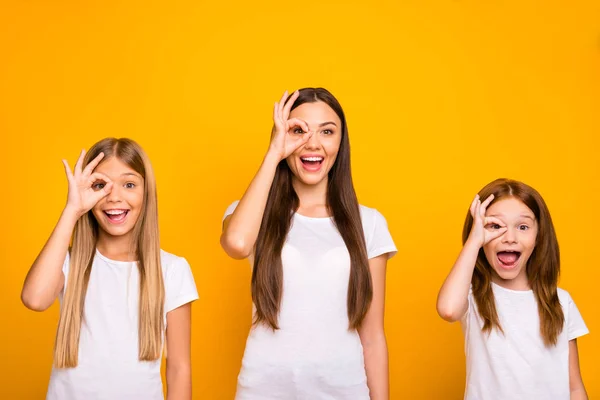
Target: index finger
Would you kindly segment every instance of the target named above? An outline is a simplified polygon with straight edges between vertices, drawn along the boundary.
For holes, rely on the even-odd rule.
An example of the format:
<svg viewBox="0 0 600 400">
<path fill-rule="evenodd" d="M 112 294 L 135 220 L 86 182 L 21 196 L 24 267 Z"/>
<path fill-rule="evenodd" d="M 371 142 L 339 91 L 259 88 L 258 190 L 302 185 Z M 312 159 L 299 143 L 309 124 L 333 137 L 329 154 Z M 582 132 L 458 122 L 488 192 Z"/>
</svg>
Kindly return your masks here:
<svg viewBox="0 0 600 400">
<path fill-rule="evenodd" d="M 492 193 L 491 195 L 487 197 L 485 201 L 481 204 L 480 213 L 481 211 L 481 216 L 484 217 L 485 215 L 486 210 L 489 205 L 493 200 L 494 199 L 494 195 Z"/>
<path fill-rule="evenodd" d="M 292 107 L 296 100 L 299 96 L 299 91 L 295 91 L 288 99 L 283 110 L 283 114 L 282 116 L 284 120 L 287 120 L 290 113 Z"/>
<path fill-rule="evenodd" d="M 499 225 L 502 228 L 506 228 L 506 224 L 504 222 L 499 219 L 495 217 L 486 217 L 484 221 L 484 225 L 486 225 L 486 226 L 492 223 Z"/>
<path fill-rule="evenodd" d="M 308 123 L 301 119 L 297 118 L 292 118 L 287 121 L 289 128 L 293 128 L 297 126 L 303 129 L 304 133 L 308 133 L 309 131 Z"/>
<path fill-rule="evenodd" d="M 104 158 L 104 153 L 102 152 L 96 156 L 86 167 L 83 172 L 86 175 L 88 175 L 92 173 L 92 172 L 103 158 Z"/>
</svg>

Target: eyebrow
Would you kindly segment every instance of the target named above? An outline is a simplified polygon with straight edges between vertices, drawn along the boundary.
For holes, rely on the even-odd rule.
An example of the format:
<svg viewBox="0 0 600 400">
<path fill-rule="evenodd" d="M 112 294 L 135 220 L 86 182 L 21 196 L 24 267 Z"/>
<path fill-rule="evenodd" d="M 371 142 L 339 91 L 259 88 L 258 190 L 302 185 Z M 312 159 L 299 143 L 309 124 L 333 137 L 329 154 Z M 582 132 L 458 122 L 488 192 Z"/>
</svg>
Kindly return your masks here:
<svg viewBox="0 0 600 400">
<path fill-rule="evenodd" d="M 124 173 L 120 175 L 123 176 L 132 176 L 136 177 L 141 178 L 141 176 L 135 173 L 129 172 L 128 173 Z"/>
<path fill-rule="evenodd" d="M 527 218 L 533 221 L 535 221 L 535 218 L 525 214 L 522 214 L 518 217 L 523 218 Z M 493 217 L 502 217 L 505 215 L 501 214 L 496 214 L 492 215 L 489 216 Z"/>
<path fill-rule="evenodd" d="M 335 122 L 331 121 L 326 121 L 328 122 L 324 122 L 320 124 L 319 123 L 319 127 L 322 127 L 327 125 L 332 124 L 337 127 L 337 124 Z"/>
</svg>

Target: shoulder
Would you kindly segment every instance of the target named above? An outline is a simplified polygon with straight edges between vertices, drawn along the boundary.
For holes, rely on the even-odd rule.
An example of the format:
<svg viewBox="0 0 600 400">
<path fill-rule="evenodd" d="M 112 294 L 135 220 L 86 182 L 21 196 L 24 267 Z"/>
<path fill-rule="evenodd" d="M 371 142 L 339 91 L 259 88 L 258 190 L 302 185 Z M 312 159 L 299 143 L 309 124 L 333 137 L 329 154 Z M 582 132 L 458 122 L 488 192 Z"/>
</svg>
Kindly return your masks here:
<svg viewBox="0 0 600 400">
<path fill-rule="evenodd" d="M 185 258 L 176 255 L 165 251 L 161 249 L 160 253 L 161 259 L 161 266 L 164 274 L 170 274 L 174 270 L 185 268 L 189 268 L 189 264 Z"/>
<path fill-rule="evenodd" d="M 388 228 L 386 219 L 377 209 L 368 207 L 363 205 L 360 205 L 361 220 L 363 225 L 363 229 L 365 233 L 369 234 L 377 231 L 386 230 Z"/>
<path fill-rule="evenodd" d="M 566 290 L 559 288 L 557 288 L 557 294 L 559 298 L 560 303 L 564 306 L 568 305 L 572 300 L 571 296 L 570 295 Z"/>
<path fill-rule="evenodd" d="M 373 208 L 363 205 L 359 205 L 361 217 L 362 221 L 365 226 L 372 226 L 378 222 L 382 221 L 385 222 L 385 219 L 381 213 L 377 209 Z"/>
</svg>

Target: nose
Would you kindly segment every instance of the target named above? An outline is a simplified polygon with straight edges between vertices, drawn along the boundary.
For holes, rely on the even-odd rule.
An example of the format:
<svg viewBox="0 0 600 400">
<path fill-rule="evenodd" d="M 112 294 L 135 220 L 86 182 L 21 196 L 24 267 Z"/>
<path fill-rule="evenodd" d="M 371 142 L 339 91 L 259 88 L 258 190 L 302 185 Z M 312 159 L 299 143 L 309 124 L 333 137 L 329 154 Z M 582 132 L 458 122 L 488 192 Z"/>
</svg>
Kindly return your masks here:
<svg viewBox="0 0 600 400">
<path fill-rule="evenodd" d="M 502 243 L 517 243 L 517 236 L 514 228 L 509 227 L 506 231 L 502 237 Z"/>
<path fill-rule="evenodd" d="M 120 194 L 121 188 L 117 185 L 113 185 L 111 192 L 106 196 L 106 201 L 112 203 L 117 203 L 121 202 L 121 192 Z"/>
<path fill-rule="evenodd" d="M 312 135 L 305 145 L 306 150 L 307 149 L 320 149 L 321 145 L 320 140 L 320 136 L 318 132 L 313 131 Z"/>
</svg>

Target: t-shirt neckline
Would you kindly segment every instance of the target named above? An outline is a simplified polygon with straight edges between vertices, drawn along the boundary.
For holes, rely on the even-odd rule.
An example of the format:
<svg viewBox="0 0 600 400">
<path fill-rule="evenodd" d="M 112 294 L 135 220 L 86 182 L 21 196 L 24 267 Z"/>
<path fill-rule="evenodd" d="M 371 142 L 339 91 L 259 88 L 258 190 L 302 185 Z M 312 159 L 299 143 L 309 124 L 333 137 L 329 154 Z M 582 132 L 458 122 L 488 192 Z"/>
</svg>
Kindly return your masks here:
<svg viewBox="0 0 600 400">
<path fill-rule="evenodd" d="M 493 287 L 495 287 L 500 290 L 503 291 L 510 293 L 520 294 L 524 295 L 525 294 L 529 294 L 533 293 L 533 290 L 532 289 L 524 290 L 519 290 L 509 289 L 497 284 L 498 283 L 492 282 L 491 283 Z"/>
<path fill-rule="evenodd" d="M 311 217 L 300 214 L 298 212 L 294 212 L 294 216 L 298 217 L 302 219 L 309 220 L 321 220 L 323 221 L 332 220 L 333 216 L 325 217 Z"/>
<path fill-rule="evenodd" d="M 107 262 L 108 263 L 118 265 L 122 265 L 124 266 L 134 264 L 138 262 L 136 261 L 120 261 L 111 259 L 107 257 L 100 253 L 100 252 L 96 247 L 96 253 L 95 253 L 97 257 Z"/>
</svg>

